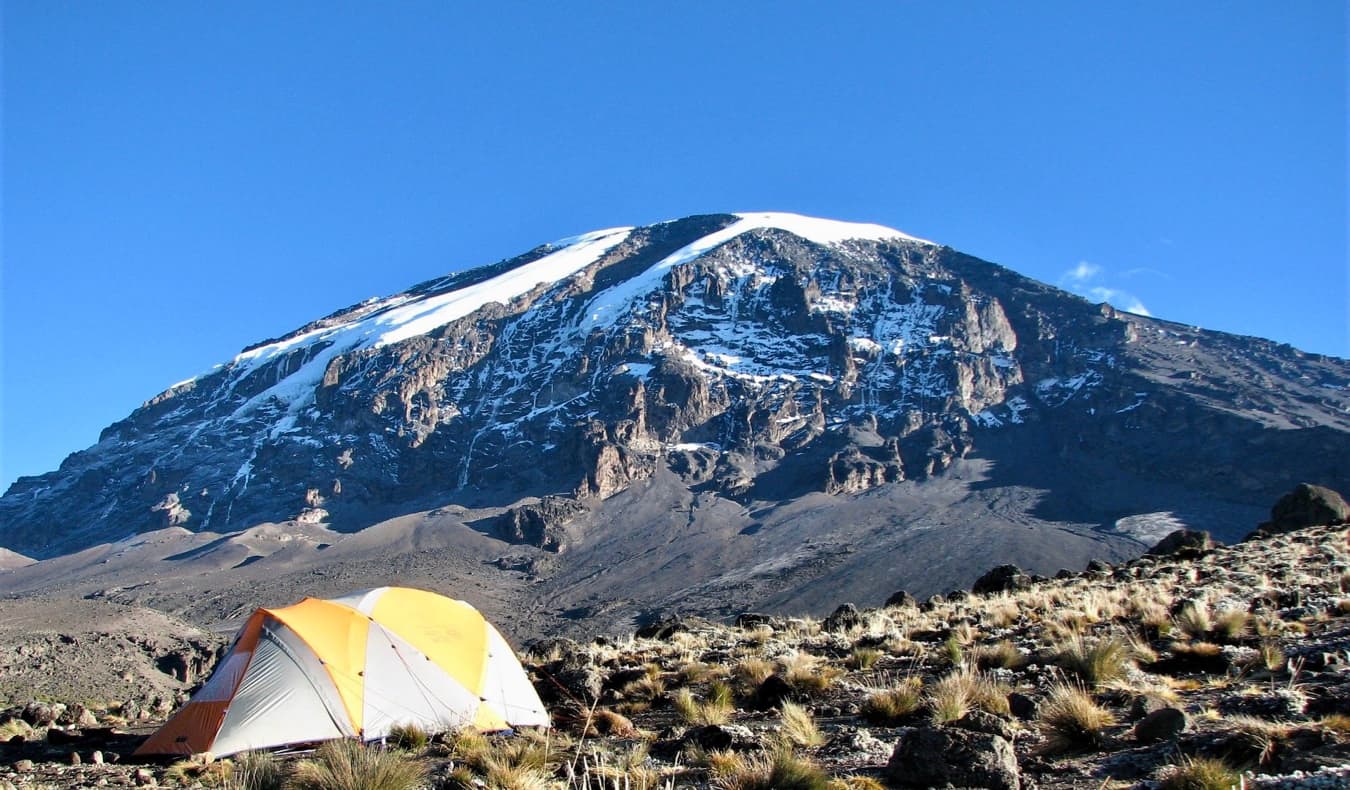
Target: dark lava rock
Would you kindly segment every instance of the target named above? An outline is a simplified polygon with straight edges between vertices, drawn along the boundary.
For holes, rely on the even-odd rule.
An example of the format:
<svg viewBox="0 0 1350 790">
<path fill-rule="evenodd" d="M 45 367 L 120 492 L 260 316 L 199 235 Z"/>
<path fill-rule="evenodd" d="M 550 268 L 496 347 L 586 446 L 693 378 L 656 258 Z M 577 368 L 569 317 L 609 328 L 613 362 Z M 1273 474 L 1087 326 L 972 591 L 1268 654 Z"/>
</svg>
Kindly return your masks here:
<svg viewBox="0 0 1350 790">
<path fill-rule="evenodd" d="M 705 750 L 724 750 L 728 749 L 745 751 L 758 748 L 759 742 L 749 728 L 742 725 L 708 725 L 691 729 L 685 736 L 684 743 L 695 745 Z"/>
<path fill-rule="evenodd" d="M 752 630 L 761 626 L 768 626 L 775 629 L 782 629 L 786 623 L 785 618 L 778 616 L 761 613 L 747 612 L 737 616 L 735 624 L 738 628 Z"/>
<path fill-rule="evenodd" d="M 978 709 L 968 712 L 965 716 L 947 725 L 959 729 L 999 736 L 1012 743 L 1015 737 L 1015 732 L 1009 722 L 996 715 Z"/>
<path fill-rule="evenodd" d="M 1215 544 L 1208 532 L 1183 529 L 1178 529 L 1165 537 L 1149 550 L 1146 554 L 1150 556 L 1172 556 L 1183 559 L 1196 557 L 1214 548 Z"/>
<path fill-rule="evenodd" d="M 1003 592 L 1012 592 L 1029 589 L 1031 585 L 1031 578 L 1016 565 L 1006 564 L 991 569 L 979 578 L 972 586 L 971 591 L 977 594 L 986 595 Z"/>
<path fill-rule="evenodd" d="M 795 691 L 791 685 L 782 675 L 776 673 L 764 679 L 756 690 L 750 702 L 751 707 L 760 710 L 766 710 L 779 706 L 782 702 L 793 698 Z"/>
<path fill-rule="evenodd" d="M 1134 733 L 1136 740 L 1147 743 L 1174 739 L 1187 728 L 1187 719 L 1185 713 L 1177 708 L 1169 707 L 1163 707 L 1148 714 L 1135 726 Z"/>
<path fill-rule="evenodd" d="M 1035 720 L 1039 709 L 1039 701 L 1035 697 L 1019 692 L 1013 692 L 1008 695 L 1008 700 L 1010 711 L 1015 717 L 1024 721 Z"/>
<path fill-rule="evenodd" d="M 901 732 L 886 768 L 886 775 L 893 787 L 973 787 L 1015 790 L 1020 786 L 1019 769 L 1012 746 L 1007 740 L 997 735 L 952 728 L 906 728 Z"/>
<path fill-rule="evenodd" d="M 1345 524 L 1350 521 L 1350 506 L 1338 492 L 1328 488 L 1302 482 L 1295 490 L 1281 498 L 1271 510 L 1271 520 L 1260 525 L 1255 533 L 1248 535 L 1249 539 L 1288 532 L 1312 526 Z"/>
<path fill-rule="evenodd" d="M 856 606 L 851 603 L 846 603 L 840 606 L 823 621 L 822 628 L 827 632 L 843 632 L 862 625 L 862 618 Z"/>
<path fill-rule="evenodd" d="M 885 606 L 890 607 L 894 607 L 909 608 L 916 607 L 918 603 L 913 595 L 903 589 L 892 594 L 885 602 Z"/>
</svg>

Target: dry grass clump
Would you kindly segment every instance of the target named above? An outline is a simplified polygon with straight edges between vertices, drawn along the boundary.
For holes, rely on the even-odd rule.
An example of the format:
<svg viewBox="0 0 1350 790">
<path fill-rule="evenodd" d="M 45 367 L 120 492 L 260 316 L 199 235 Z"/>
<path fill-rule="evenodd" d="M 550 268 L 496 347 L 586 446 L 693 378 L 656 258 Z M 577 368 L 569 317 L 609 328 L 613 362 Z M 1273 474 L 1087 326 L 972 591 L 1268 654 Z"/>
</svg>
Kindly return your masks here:
<svg viewBox="0 0 1350 790">
<path fill-rule="evenodd" d="M 405 752 L 370 748 L 355 740 L 341 739 L 326 742 L 319 746 L 311 758 L 296 763 L 293 769 L 290 786 L 299 790 L 413 790 L 421 786 L 426 772 L 424 763 Z"/>
<path fill-rule="evenodd" d="M 198 785 L 216 787 L 226 784 L 232 778 L 232 764 L 228 761 L 215 761 L 208 755 L 201 755 L 176 762 L 167 768 L 164 774 L 165 781 L 173 785 Z"/>
<path fill-rule="evenodd" d="M 1198 758 L 1183 758 L 1183 762 L 1161 780 L 1159 786 L 1160 790 L 1228 790 L 1239 786 L 1241 779 L 1240 775 L 1221 760 L 1200 757 Z"/>
<path fill-rule="evenodd" d="M 588 790 L 659 790 L 673 786 L 672 775 L 679 773 L 679 769 L 662 770 L 649 764 L 647 744 L 639 744 L 630 749 L 608 750 L 601 748 L 592 748 L 589 753 L 580 755 L 574 764 L 574 771 L 568 775 L 573 778 L 566 786 Z M 559 783 L 555 782 L 548 787 L 557 787 Z"/>
<path fill-rule="evenodd" d="M 741 660 L 732 668 L 732 677 L 744 685 L 751 687 L 756 687 L 775 672 L 778 666 L 772 661 L 759 657 L 752 657 Z"/>
<path fill-rule="evenodd" d="M 387 739 L 389 744 L 396 748 L 416 752 L 425 749 L 430 740 L 428 732 L 416 724 L 409 723 L 395 725 L 391 728 Z"/>
<path fill-rule="evenodd" d="M 698 700 L 688 688 L 680 689 L 672 699 L 676 711 L 685 722 L 696 725 L 720 725 L 728 722 L 735 710 L 732 690 L 730 686 L 720 681 L 714 681 L 709 687 L 707 696 L 702 700 Z"/>
<path fill-rule="evenodd" d="M 867 647 L 855 647 L 846 660 L 846 665 L 850 668 L 857 670 L 865 671 L 871 669 L 884 654 L 881 650 Z"/>
<path fill-rule="evenodd" d="M 820 730 L 810 712 L 802 706 L 792 702 L 784 702 L 780 709 L 782 722 L 777 734 L 794 746 L 808 748 L 818 747 L 826 743 L 826 738 Z"/>
<path fill-rule="evenodd" d="M 780 660 L 782 676 L 795 691 L 810 695 L 827 690 L 844 672 L 839 668 L 829 665 L 820 657 L 805 652 L 794 652 Z"/>
<path fill-rule="evenodd" d="M 286 785 L 289 778 L 288 766 L 279 758 L 271 752 L 259 751 L 246 751 L 234 755 L 231 761 L 231 771 L 230 776 L 223 785 L 227 790 L 282 790 Z"/>
<path fill-rule="evenodd" d="M 1077 685 L 1061 683 L 1053 686 L 1038 711 L 1038 722 L 1041 730 L 1047 738 L 1045 749 L 1046 753 L 1059 753 L 1077 749 L 1099 747 L 1104 740 L 1105 730 L 1117 723 L 1114 715 L 1096 703 L 1086 691 Z"/>
<path fill-rule="evenodd" d="M 981 646 L 975 652 L 975 663 L 982 669 L 998 668 L 1015 669 L 1022 667 L 1027 663 L 1027 659 L 1015 645 L 1010 640 L 1001 640 L 993 644 Z"/>
<path fill-rule="evenodd" d="M 827 784 L 828 790 L 886 790 L 886 785 L 871 777 L 864 776 L 832 777 Z"/>
<path fill-rule="evenodd" d="M 1124 677 L 1132 666 L 1131 649 L 1127 642 L 1114 636 L 1100 638 L 1090 643 L 1078 635 L 1059 648 L 1056 654 L 1056 664 L 1092 687 Z"/>
<path fill-rule="evenodd" d="M 1212 634 L 1217 638 L 1230 643 L 1239 641 L 1249 635 L 1252 629 L 1252 618 L 1249 613 L 1241 610 L 1226 610 L 1219 613 L 1214 619 Z"/>
<path fill-rule="evenodd" d="M 712 787 L 722 790 L 829 790 L 830 779 L 819 766 L 809 759 L 794 754 L 790 749 L 780 748 L 769 752 L 735 760 L 725 759 L 713 768 Z"/>
<path fill-rule="evenodd" d="M 451 775 L 451 785 L 466 788 L 484 787 L 502 790 L 542 790 L 556 786 L 554 775 L 563 763 L 564 754 L 570 744 L 556 733 L 543 734 L 527 730 L 507 739 L 491 739 L 471 730 L 457 733 L 452 745 L 452 752 L 463 764 L 462 769 Z"/>
<path fill-rule="evenodd" d="M 25 721 L 19 718 L 15 718 L 0 724 L 0 742 L 7 741 L 16 736 L 20 736 L 26 740 L 31 739 L 34 735 L 34 729 Z"/>
<path fill-rule="evenodd" d="M 1175 624 L 1178 631 L 1189 638 L 1200 639 L 1209 636 L 1214 626 L 1213 620 L 1207 604 L 1202 601 L 1192 601 L 1185 604 L 1175 618 Z"/>
<path fill-rule="evenodd" d="M 924 702 L 922 680 L 917 677 L 910 677 L 887 688 L 879 689 L 868 694 L 860 708 L 860 714 L 871 723 L 884 726 L 894 725 L 916 714 L 922 709 Z"/>
<path fill-rule="evenodd" d="M 1000 715 L 1009 715 L 1008 695 L 1011 689 L 969 666 L 962 666 L 935 682 L 926 698 L 935 724 L 942 724 L 962 718 L 974 707 Z"/>
<path fill-rule="evenodd" d="M 677 674 L 683 683 L 705 683 L 715 679 L 726 678 L 731 672 L 726 666 L 718 664 L 710 664 L 699 661 L 682 666 Z"/>
</svg>

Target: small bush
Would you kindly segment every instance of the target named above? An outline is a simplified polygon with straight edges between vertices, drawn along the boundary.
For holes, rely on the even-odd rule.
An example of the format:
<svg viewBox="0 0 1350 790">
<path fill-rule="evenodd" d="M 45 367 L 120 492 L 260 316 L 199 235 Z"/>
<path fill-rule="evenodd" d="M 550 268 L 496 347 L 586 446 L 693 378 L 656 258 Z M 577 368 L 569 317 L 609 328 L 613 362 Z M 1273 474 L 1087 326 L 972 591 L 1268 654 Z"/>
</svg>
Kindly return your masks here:
<svg viewBox="0 0 1350 790">
<path fill-rule="evenodd" d="M 1047 736 L 1046 751 L 1050 753 L 1058 753 L 1081 748 L 1096 748 L 1102 744 L 1105 729 L 1117 723 L 1115 717 L 1108 711 L 1100 706 L 1079 686 L 1067 684 L 1058 684 L 1052 688 L 1038 710 L 1038 720 L 1041 730 Z"/>
<path fill-rule="evenodd" d="M 294 767 L 291 786 L 299 790 L 414 790 L 420 786 L 426 773 L 426 766 L 420 761 L 404 752 L 379 750 L 349 739 L 326 741 L 319 747 L 311 758 L 298 762 Z"/>
<path fill-rule="evenodd" d="M 1219 759 L 1203 758 L 1186 759 L 1162 780 L 1159 786 L 1160 790 L 1227 790 L 1239 786 L 1241 779 L 1239 774 Z"/>
</svg>

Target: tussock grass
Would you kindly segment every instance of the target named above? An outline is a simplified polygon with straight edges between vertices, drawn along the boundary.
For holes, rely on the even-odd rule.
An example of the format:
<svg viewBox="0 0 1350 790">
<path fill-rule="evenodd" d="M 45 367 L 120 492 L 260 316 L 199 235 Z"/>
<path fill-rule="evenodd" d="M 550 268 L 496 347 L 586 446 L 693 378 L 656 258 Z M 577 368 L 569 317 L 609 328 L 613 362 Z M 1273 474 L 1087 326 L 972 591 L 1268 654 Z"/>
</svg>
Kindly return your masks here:
<svg viewBox="0 0 1350 790">
<path fill-rule="evenodd" d="M 975 652 L 975 663 L 982 669 L 996 668 L 1016 669 L 1027 664 L 1027 659 L 1015 645 L 1010 640 L 1002 640 L 991 645 L 985 645 L 978 648 Z"/>
<path fill-rule="evenodd" d="M 846 660 L 846 665 L 852 669 L 865 671 L 872 668 L 883 655 L 882 651 L 874 648 L 860 647 L 855 647 Z"/>
<path fill-rule="evenodd" d="M 927 701 L 934 723 L 939 725 L 962 718 L 974 707 L 1000 715 L 1009 715 L 1007 696 L 1010 690 L 1004 685 L 968 666 L 962 666 L 937 681 L 931 688 L 927 696 Z"/>
<path fill-rule="evenodd" d="M 223 786 L 229 790 L 283 790 L 286 786 L 289 776 L 288 766 L 273 753 L 262 751 L 247 751 L 233 755 L 230 776 Z"/>
<path fill-rule="evenodd" d="M 1183 758 L 1183 762 L 1161 780 L 1159 786 L 1160 790 L 1228 790 L 1239 786 L 1241 779 L 1240 775 L 1221 760 L 1211 758 L 1200 757 L 1196 758 Z"/>
<path fill-rule="evenodd" d="M 783 677 L 795 691 L 809 695 L 817 694 L 828 689 L 844 673 L 840 668 L 828 665 L 822 658 L 805 652 L 795 652 L 780 660 Z"/>
<path fill-rule="evenodd" d="M 810 760 L 796 755 L 789 749 L 776 749 L 769 753 L 749 757 L 733 772 L 714 776 L 712 786 L 718 790 L 829 790 L 829 778 L 820 767 Z"/>
<path fill-rule="evenodd" d="M 886 785 L 871 777 L 864 776 L 832 777 L 827 784 L 828 790 L 886 790 Z"/>
<path fill-rule="evenodd" d="M 1252 626 L 1252 618 L 1249 613 L 1239 610 L 1226 610 L 1219 613 L 1214 619 L 1212 630 L 1214 636 L 1230 643 L 1238 641 L 1250 634 Z"/>
<path fill-rule="evenodd" d="M 165 771 L 164 780 L 171 785 L 197 785 L 209 787 L 223 787 L 232 778 L 232 764 L 227 761 L 214 761 L 208 754 L 173 763 Z"/>
<path fill-rule="evenodd" d="M 788 742 L 796 747 L 814 748 L 823 745 L 827 740 L 820 730 L 810 712 L 802 706 L 792 702 L 784 702 L 781 707 L 781 723 L 779 731 L 779 735 Z"/>
<path fill-rule="evenodd" d="M 298 790 L 414 790 L 420 787 L 426 773 L 426 765 L 402 751 L 386 751 L 369 747 L 348 738 L 324 742 L 314 753 L 312 757 L 295 764 L 290 786 Z"/>
<path fill-rule="evenodd" d="M 418 752 L 426 748 L 429 741 L 429 735 L 426 730 L 415 724 L 399 724 L 391 727 L 387 740 L 391 746 L 409 751 Z"/>
<path fill-rule="evenodd" d="M 1178 631 L 1189 638 L 1200 639 L 1208 637 L 1214 626 L 1208 606 L 1202 601 L 1193 601 L 1186 604 L 1175 618 L 1175 624 Z"/>
<path fill-rule="evenodd" d="M 1116 723 L 1114 715 L 1096 703 L 1086 691 L 1077 685 L 1061 683 L 1053 686 L 1038 711 L 1038 725 L 1046 737 L 1045 752 L 1050 753 L 1060 753 L 1077 749 L 1100 747 L 1103 742 L 1106 729 Z"/>
<path fill-rule="evenodd" d="M 867 695 L 860 708 L 860 714 L 871 723 L 885 726 L 894 725 L 916 714 L 923 708 L 924 700 L 922 689 L 922 679 L 915 677 L 910 677 L 887 688 L 875 690 Z"/>
<path fill-rule="evenodd" d="M 727 723 L 734 712 L 734 705 L 732 692 L 729 686 L 718 680 L 710 685 L 708 694 L 704 700 L 698 700 L 688 688 L 680 689 L 673 698 L 674 709 L 686 723 L 697 725 L 719 725 Z"/>
<path fill-rule="evenodd" d="M 750 657 L 739 662 L 732 668 L 732 676 L 741 683 L 750 687 L 756 687 L 776 671 L 776 666 L 774 662 L 760 657 Z"/>
<path fill-rule="evenodd" d="M 1089 643 L 1081 635 L 1060 646 L 1056 653 L 1056 664 L 1092 687 L 1123 678 L 1132 666 L 1130 646 L 1123 640 L 1113 636 L 1100 638 Z"/>
</svg>

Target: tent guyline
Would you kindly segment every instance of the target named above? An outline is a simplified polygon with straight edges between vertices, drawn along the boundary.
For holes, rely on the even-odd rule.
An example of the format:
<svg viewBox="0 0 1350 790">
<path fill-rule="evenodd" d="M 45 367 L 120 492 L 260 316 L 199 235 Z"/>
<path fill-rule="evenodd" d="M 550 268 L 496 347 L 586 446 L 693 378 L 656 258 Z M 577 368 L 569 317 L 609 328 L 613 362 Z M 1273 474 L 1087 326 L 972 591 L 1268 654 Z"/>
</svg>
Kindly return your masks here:
<svg viewBox="0 0 1350 790">
<path fill-rule="evenodd" d="M 239 631 L 229 651 L 194 697 L 138 749 L 137 755 L 213 753 L 217 756 L 339 738 L 381 739 L 397 726 L 413 725 L 432 730 L 472 727 L 482 731 L 549 725 L 549 716 L 516 656 L 499 632 L 470 604 L 422 590 L 386 586 L 329 600 L 308 598 L 288 608 L 256 610 Z"/>
</svg>

